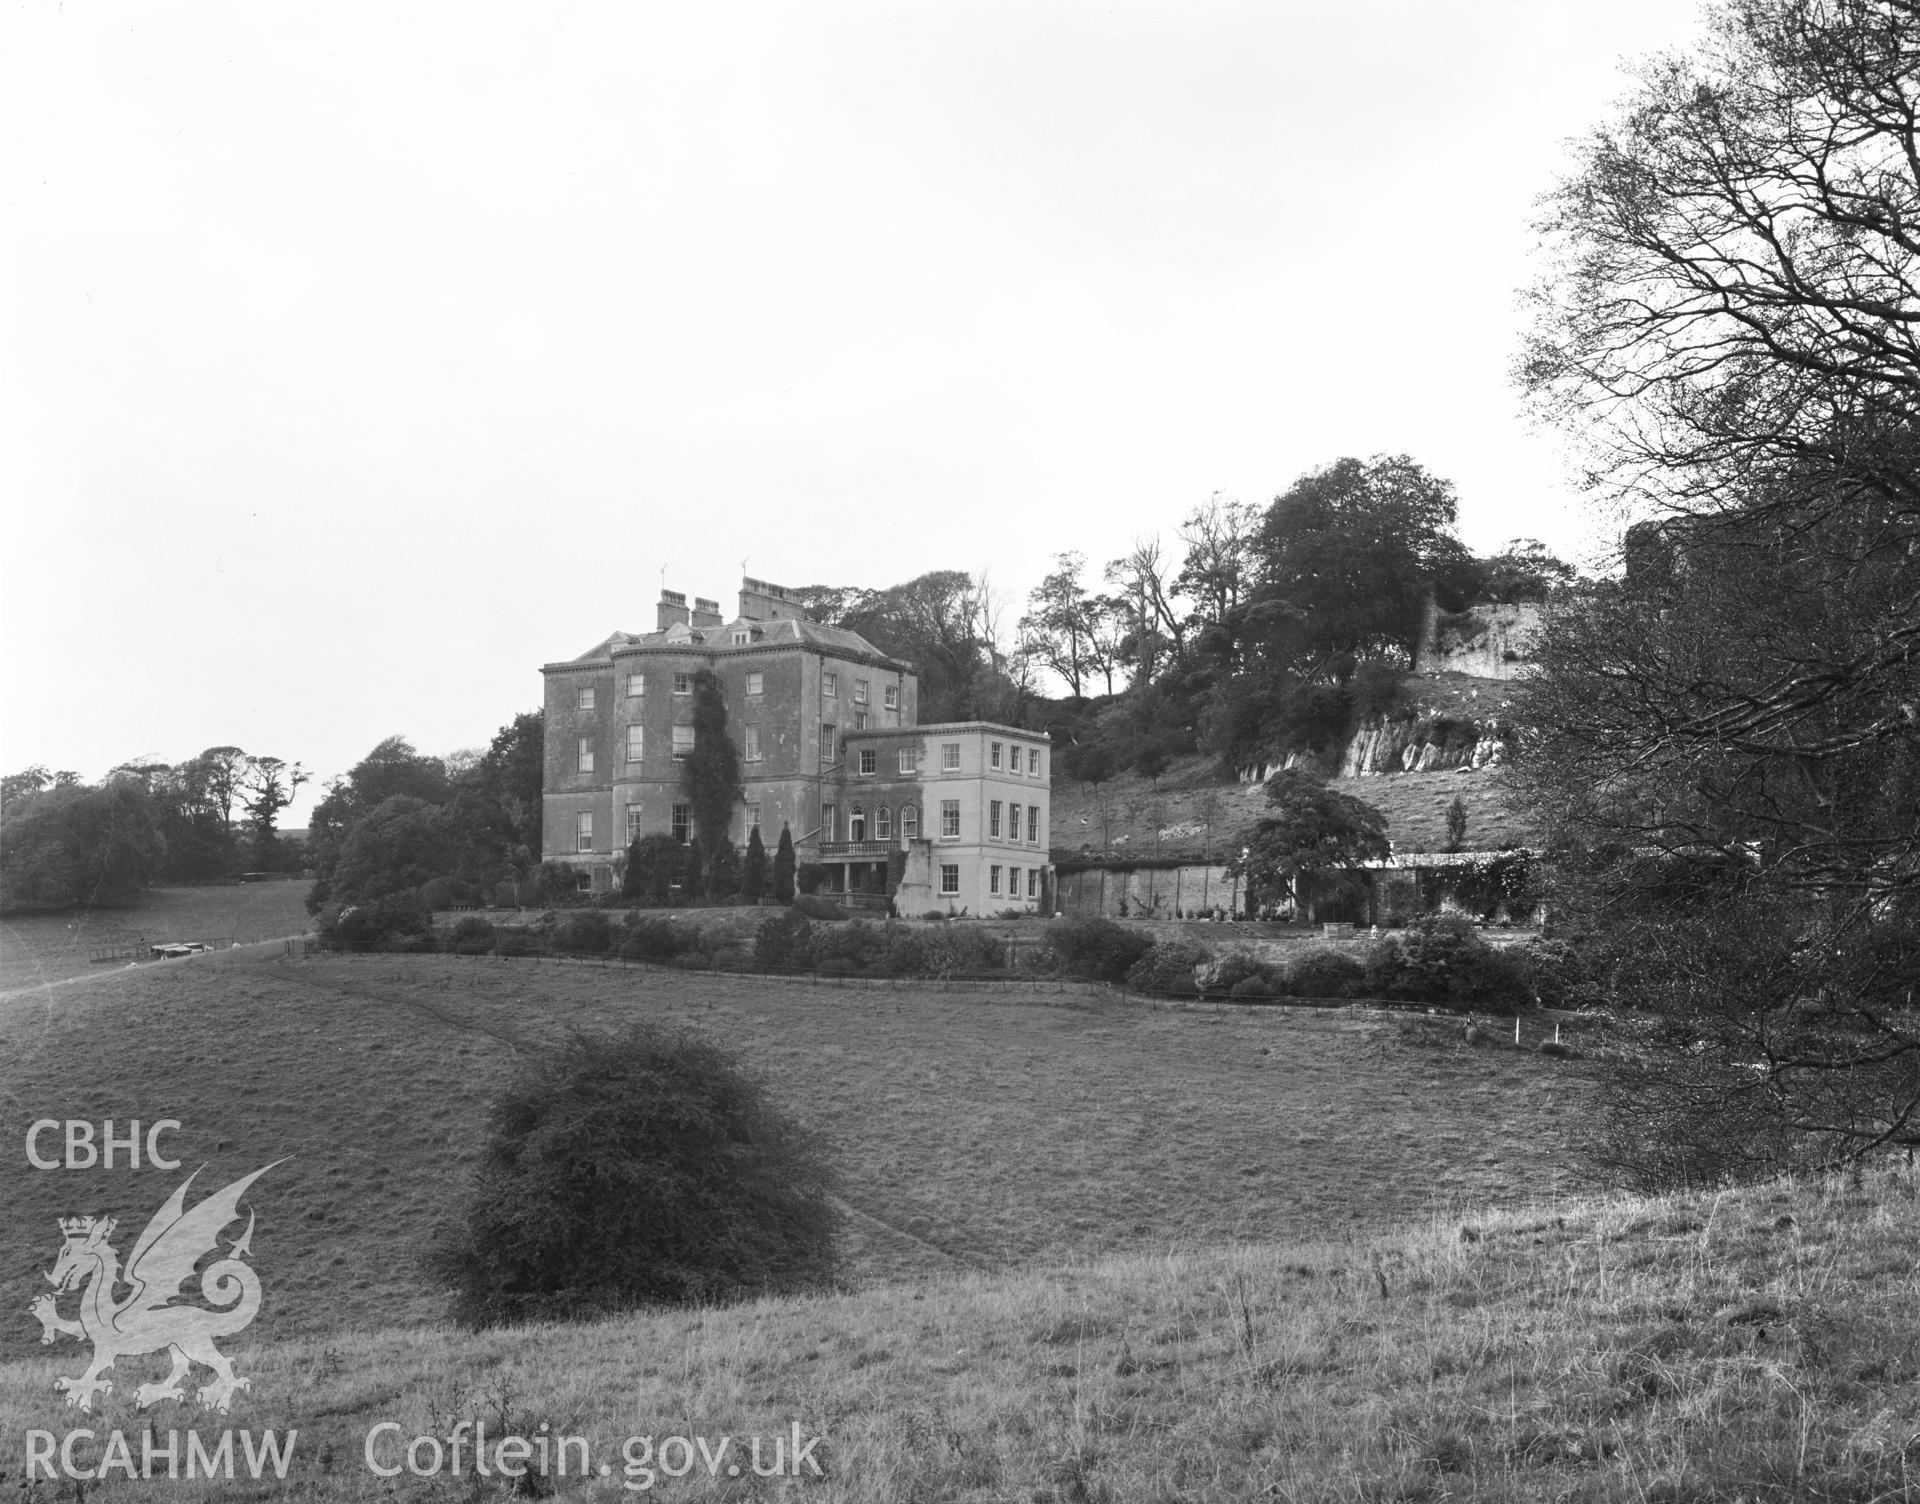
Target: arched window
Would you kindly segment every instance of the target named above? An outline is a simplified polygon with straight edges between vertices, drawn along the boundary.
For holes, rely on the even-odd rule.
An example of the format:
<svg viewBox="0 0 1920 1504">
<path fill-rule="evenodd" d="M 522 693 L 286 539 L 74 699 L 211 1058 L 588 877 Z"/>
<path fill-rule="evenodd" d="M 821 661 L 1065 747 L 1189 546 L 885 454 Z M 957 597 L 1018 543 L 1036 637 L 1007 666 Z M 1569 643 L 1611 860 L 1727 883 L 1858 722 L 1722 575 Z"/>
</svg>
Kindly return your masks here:
<svg viewBox="0 0 1920 1504">
<path fill-rule="evenodd" d="M 917 806 L 909 804 L 901 808 L 901 829 L 903 838 L 910 840 L 917 839 L 919 834 L 919 818 Z"/>
<path fill-rule="evenodd" d="M 877 808 L 875 816 L 875 834 L 877 839 L 885 841 L 892 839 L 892 815 L 890 806 L 883 804 Z"/>
<path fill-rule="evenodd" d="M 855 804 L 851 810 L 849 830 L 849 841 L 860 842 L 866 840 L 866 813 L 863 805 Z"/>
</svg>

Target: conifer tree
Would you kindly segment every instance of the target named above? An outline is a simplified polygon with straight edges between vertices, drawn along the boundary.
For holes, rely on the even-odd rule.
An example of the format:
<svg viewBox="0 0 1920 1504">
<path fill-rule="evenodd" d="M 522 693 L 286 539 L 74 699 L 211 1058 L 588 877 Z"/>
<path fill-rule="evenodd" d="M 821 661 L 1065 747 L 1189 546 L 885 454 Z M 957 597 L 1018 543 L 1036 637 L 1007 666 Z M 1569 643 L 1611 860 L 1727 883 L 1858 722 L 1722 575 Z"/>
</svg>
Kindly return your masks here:
<svg viewBox="0 0 1920 1504">
<path fill-rule="evenodd" d="M 741 870 L 740 892 L 742 897 L 755 903 L 766 894 L 769 880 L 768 857 L 757 824 L 750 833 Z"/>
<path fill-rule="evenodd" d="M 777 847 L 772 870 L 772 895 L 778 902 L 787 903 L 793 901 L 796 859 L 790 828 L 783 823 L 783 831 Z"/>
<path fill-rule="evenodd" d="M 683 782 L 691 803 L 695 835 L 709 847 L 728 837 L 734 808 L 741 796 L 740 755 L 727 731 L 727 714 L 718 676 L 703 668 L 693 676 L 693 713 L 694 745 L 683 766 Z"/>
</svg>

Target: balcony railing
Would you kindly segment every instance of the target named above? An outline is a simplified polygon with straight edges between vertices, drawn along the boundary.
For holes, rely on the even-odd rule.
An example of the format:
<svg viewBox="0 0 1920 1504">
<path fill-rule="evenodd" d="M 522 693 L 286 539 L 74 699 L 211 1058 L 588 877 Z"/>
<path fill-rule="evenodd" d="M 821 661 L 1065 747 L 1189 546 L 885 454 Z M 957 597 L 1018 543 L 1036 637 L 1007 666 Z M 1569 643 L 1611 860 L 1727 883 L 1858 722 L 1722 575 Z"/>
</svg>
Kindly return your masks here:
<svg viewBox="0 0 1920 1504">
<path fill-rule="evenodd" d="M 874 841 L 821 842 L 818 847 L 820 858 L 875 858 L 886 857 L 899 847 L 893 840 Z"/>
</svg>

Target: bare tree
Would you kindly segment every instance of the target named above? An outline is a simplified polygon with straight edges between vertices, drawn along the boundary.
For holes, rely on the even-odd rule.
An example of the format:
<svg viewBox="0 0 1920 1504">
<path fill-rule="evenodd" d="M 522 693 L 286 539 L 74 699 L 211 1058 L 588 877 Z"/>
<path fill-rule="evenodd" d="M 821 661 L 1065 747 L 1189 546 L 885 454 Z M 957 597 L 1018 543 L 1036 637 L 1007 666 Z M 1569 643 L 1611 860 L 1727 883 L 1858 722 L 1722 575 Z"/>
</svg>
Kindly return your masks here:
<svg viewBox="0 0 1920 1504">
<path fill-rule="evenodd" d="M 1157 670 L 1163 648 L 1170 644 L 1175 658 L 1185 655 L 1185 617 L 1174 605 L 1173 571 L 1158 535 L 1137 536 L 1129 553 L 1105 566 L 1105 579 L 1118 588 L 1117 598 L 1124 613 L 1135 662 L 1134 683 L 1149 681 Z"/>
<path fill-rule="evenodd" d="M 1691 513 L 1721 510 L 1725 497 L 1771 487 L 1776 509 L 1820 508 L 1819 490 L 1835 479 L 1882 493 L 1911 520 L 1920 491 L 1907 442 L 1920 402 L 1920 156 L 1914 145 L 1920 18 L 1911 4 L 1865 0 L 1746 0 L 1719 5 L 1697 54 L 1664 56 L 1642 67 L 1638 95 L 1584 143 L 1576 171 L 1547 196 L 1540 225 L 1553 259 L 1532 295 L 1536 318 L 1519 374 L 1538 411 L 1589 443 L 1592 472 L 1625 495 Z"/>
<path fill-rule="evenodd" d="M 1700 48 L 1643 65 L 1634 97 L 1584 144 L 1575 171 L 1548 196 L 1541 225 L 1553 259 L 1534 294 L 1535 322 L 1519 375 L 1537 410 L 1585 443 L 1591 479 L 1625 507 L 1654 514 L 1627 534 L 1625 578 L 1591 588 L 1552 614 L 1541 679 L 1527 690 L 1517 779 L 1561 819 L 1561 897 L 1591 930 L 1601 993 L 1648 1016 L 1632 1069 L 1616 1080 L 1613 1157 L 1652 1179 L 1743 1174 L 1920 1143 L 1920 1030 L 1913 1029 L 1911 980 L 1920 966 L 1920 340 L 1919 10 L 1904 0 L 1721 0 Z"/>
<path fill-rule="evenodd" d="M 1254 586 L 1255 545 L 1262 516 L 1260 508 L 1215 493 L 1180 525 L 1179 535 L 1188 550 L 1174 585 L 1175 591 L 1195 601 L 1198 615 L 1207 622 L 1223 623 L 1233 615 Z"/>
</svg>

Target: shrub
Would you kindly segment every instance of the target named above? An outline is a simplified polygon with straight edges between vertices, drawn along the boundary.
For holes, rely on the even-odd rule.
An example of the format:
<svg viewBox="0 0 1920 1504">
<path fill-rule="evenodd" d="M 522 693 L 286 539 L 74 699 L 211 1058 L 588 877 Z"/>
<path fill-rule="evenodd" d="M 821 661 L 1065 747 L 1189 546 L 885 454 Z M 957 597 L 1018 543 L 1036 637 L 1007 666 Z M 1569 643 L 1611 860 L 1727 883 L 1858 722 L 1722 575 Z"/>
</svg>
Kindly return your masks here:
<svg viewBox="0 0 1920 1504">
<path fill-rule="evenodd" d="M 643 1306 L 711 1303 L 824 1287 L 834 1272 L 838 1218 L 831 1196 L 833 1177 L 821 1147 L 772 1102 L 764 1085 L 698 1035 L 635 1027 L 620 1035 L 576 1034 L 560 1052 L 527 1057 L 492 1106 L 489 1135 L 461 1224 L 436 1240 L 428 1266 L 453 1292 L 456 1318 L 469 1326 L 589 1318 Z"/>
<path fill-rule="evenodd" d="M 754 944 L 755 964 L 771 969 L 806 969 L 814 963 L 813 925 L 796 907 L 767 916 L 757 928 Z"/>
<path fill-rule="evenodd" d="M 795 881 L 798 892 L 803 896 L 813 895 L 825 882 L 827 874 L 824 865 L 817 863 L 801 863 L 796 868 Z"/>
<path fill-rule="evenodd" d="M 922 972 L 932 975 L 962 974 L 1001 969 L 1004 959 L 999 942 L 989 933 L 972 927 L 955 925 L 923 933 L 918 937 Z"/>
<path fill-rule="evenodd" d="M 1233 999 L 1240 1000 L 1272 998 L 1275 994 L 1274 982 L 1260 975 L 1248 975 L 1235 982 L 1231 987 L 1228 994 Z"/>
<path fill-rule="evenodd" d="M 1045 956 L 1047 966 L 1055 972 L 1080 979 L 1109 982 L 1122 982 L 1132 967 L 1154 946 L 1149 934 L 1103 918 L 1076 917 L 1054 922 L 1048 929 Z"/>
<path fill-rule="evenodd" d="M 494 908 L 509 909 L 518 907 L 518 892 L 517 885 L 510 881 L 501 881 L 494 886 L 492 897 L 492 904 Z"/>
<path fill-rule="evenodd" d="M 320 936 L 356 952 L 393 947 L 406 937 L 431 937 L 432 913 L 416 891 L 403 891 L 345 908 L 329 916 L 329 911 L 323 910 L 319 923 Z"/>
<path fill-rule="evenodd" d="M 1564 940 L 1537 939 L 1506 952 L 1522 966 L 1539 1001 L 1549 1007 L 1576 1006 L 1588 980 L 1586 966 L 1575 949 Z"/>
<path fill-rule="evenodd" d="M 1228 952 L 1215 963 L 1207 980 L 1208 990 L 1229 992 L 1242 981 L 1251 978 L 1259 980 L 1267 986 L 1270 994 L 1282 991 L 1282 968 L 1245 949 Z"/>
<path fill-rule="evenodd" d="M 882 948 L 876 968 L 889 975 L 906 976 L 923 974 L 930 970 L 929 960 L 930 952 L 920 933 L 902 924 L 890 923 L 881 929 Z"/>
<path fill-rule="evenodd" d="M 588 954 L 605 954 L 612 949 L 615 937 L 615 926 L 607 911 L 590 907 L 568 915 L 555 930 L 552 939 L 553 949 L 565 953 Z"/>
<path fill-rule="evenodd" d="M 452 879 L 442 876 L 433 878 L 422 885 L 420 891 L 423 899 L 432 911 L 443 912 L 451 908 L 455 895 L 454 885 Z"/>
<path fill-rule="evenodd" d="M 1285 991 L 1292 996 L 1306 998 L 1341 998 L 1363 995 L 1366 983 L 1366 965 L 1360 958 L 1329 947 L 1317 947 L 1290 958 L 1285 974 Z"/>
<path fill-rule="evenodd" d="M 926 922 L 945 922 L 949 917 L 947 911 L 939 909 L 931 909 L 924 912 L 920 917 Z"/>
<path fill-rule="evenodd" d="M 1381 942 L 1368 957 L 1365 984 L 1379 996 L 1509 1013 L 1533 1000 L 1524 963 L 1487 944 L 1463 917 L 1456 915 L 1429 915 L 1417 921 L 1401 939 Z"/>
<path fill-rule="evenodd" d="M 456 954 L 471 955 L 487 954 L 495 944 L 495 927 L 488 921 L 475 915 L 468 915 L 459 920 L 454 926 L 450 937 L 451 948 Z"/>
<path fill-rule="evenodd" d="M 1175 983 L 1183 980 L 1190 984 L 1194 982 L 1196 969 L 1209 960 L 1209 953 L 1188 941 L 1176 940 L 1156 944 L 1126 972 L 1126 981 L 1129 986 L 1143 990 L 1162 992 L 1172 990 Z"/>
<path fill-rule="evenodd" d="M 669 960 L 689 949 L 689 938 L 684 927 L 665 918 L 630 918 L 618 948 L 619 955 L 626 959 Z"/>
<path fill-rule="evenodd" d="M 881 958 L 886 948 L 885 939 L 879 927 L 860 921 L 821 930 L 814 938 L 815 963 L 824 971 L 830 962 L 846 961 L 855 969 L 865 969 Z"/>
<path fill-rule="evenodd" d="M 532 902 L 544 905 L 574 906 L 585 898 L 579 887 L 579 869 L 568 864 L 555 861 L 546 861 L 533 871 L 529 887 Z"/>
<path fill-rule="evenodd" d="M 810 919 L 823 920 L 843 920 L 849 918 L 849 912 L 840 904 L 830 899 L 804 894 L 793 901 L 792 908 Z"/>
</svg>

